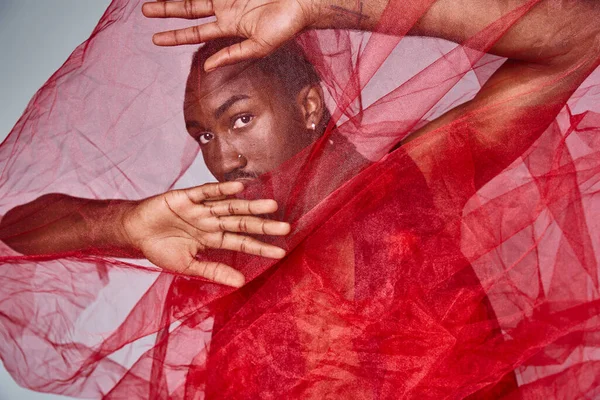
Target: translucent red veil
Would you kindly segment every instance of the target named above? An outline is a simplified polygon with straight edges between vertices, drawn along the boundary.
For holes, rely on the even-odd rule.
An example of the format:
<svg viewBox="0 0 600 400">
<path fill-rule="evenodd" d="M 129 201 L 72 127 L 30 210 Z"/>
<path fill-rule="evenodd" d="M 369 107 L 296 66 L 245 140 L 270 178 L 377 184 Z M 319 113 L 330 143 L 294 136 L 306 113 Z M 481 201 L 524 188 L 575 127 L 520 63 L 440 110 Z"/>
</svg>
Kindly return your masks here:
<svg viewBox="0 0 600 400">
<path fill-rule="evenodd" d="M 83 252 L 64 255 L 23 256 L 0 243 L 0 357 L 18 384 L 35 390 L 88 398 L 132 399 L 271 398 L 597 398 L 600 394 L 600 289 L 598 278 L 600 239 L 600 70 L 589 76 L 532 146 L 480 190 L 474 191 L 474 155 L 468 139 L 478 127 L 469 125 L 468 118 L 438 129 L 391 151 L 402 138 L 455 106 L 472 98 L 504 60 L 485 53 L 536 1 L 529 2 L 459 45 L 439 39 L 330 30 L 307 32 L 296 39 L 321 76 L 333 120 L 321 140 L 245 190 L 244 198 L 275 198 L 283 206 L 278 217 L 292 222 L 293 234 L 271 241 L 289 250 L 281 262 L 227 251 L 210 251 L 198 257 L 223 261 L 243 271 L 248 283 L 240 290 L 162 272 L 143 260 L 114 259 Z M 96 199 L 139 199 L 175 188 L 199 185 L 211 179 L 198 156 L 198 145 L 186 134 L 182 110 L 186 78 L 194 47 L 160 48 L 151 45 L 151 33 L 180 26 L 178 21 L 145 20 L 138 1 L 114 0 L 88 41 L 82 44 L 34 97 L 0 149 L 0 215 L 45 193 L 62 193 Z M 407 32 L 428 6 L 419 2 L 403 22 L 393 21 L 385 14 L 380 24 L 404 23 Z M 431 156 L 431 178 L 426 181 L 409 152 Z M 528 110 L 535 115 L 547 112 L 543 106 Z M 522 127 L 509 125 L 516 137 Z"/>
</svg>

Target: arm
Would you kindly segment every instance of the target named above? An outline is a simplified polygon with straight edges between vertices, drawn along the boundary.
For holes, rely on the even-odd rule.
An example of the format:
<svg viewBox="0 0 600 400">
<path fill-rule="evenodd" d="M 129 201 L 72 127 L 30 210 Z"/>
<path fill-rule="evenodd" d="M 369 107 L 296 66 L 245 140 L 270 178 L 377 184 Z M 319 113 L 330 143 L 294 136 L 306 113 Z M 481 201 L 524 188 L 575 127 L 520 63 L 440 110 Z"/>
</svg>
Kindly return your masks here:
<svg viewBox="0 0 600 400">
<path fill-rule="evenodd" d="M 563 1 L 547 0 L 523 9 L 524 13 L 488 51 L 508 59 L 485 84 L 474 99 L 453 109 L 413 134 L 404 143 L 411 141 L 426 133 L 437 130 L 466 132 L 475 174 L 474 189 L 478 189 L 500 172 L 526 150 L 546 130 L 572 94 L 592 71 L 599 65 L 600 57 L 600 4 L 593 1 Z M 437 0 L 411 30 L 410 34 L 439 37 L 460 43 L 475 35 L 489 25 L 528 3 L 522 0 L 507 0 L 488 2 L 473 0 Z M 416 161 L 428 180 L 437 168 L 444 168 L 444 163 L 435 152 L 427 151 L 432 146 L 443 146 L 444 143 L 428 143 L 428 146 L 408 146 L 409 153 Z M 448 138 L 441 133 L 430 140 L 439 142 Z M 374 25 L 367 25 L 367 29 L 375 29 Z M 372 23 L 369 17 L 363 24 Z M 573 29 L 574 25 L 585 29 Z"/>
<path fill-rule="evenodd" d="M 158 33 L 152 38 L 155 44 L 165 46 L 202 43 L 216 38 L 242 36 L 248 38 L 240 44 L 222 50 L 208 59 L 204 68 L 210 70 L 220 66 L 266 55 L 305 29 L 327 29 L 336 28 L 375 31 L 392 35 L 417 35 L 441 38 L 461 44 L 500 18 L 523 14 L 514 24 L 508 26 L 504 35 L 491 46 L 488 52 L 507 58 L 538 63 L 543 62 L 571 51 L 573 46 L 594 41 L 598 34 L 598 20 L 600 5 L 594 0 L 423 0 L 411 2 L 400 0 L 377 0 L 371 1 L 345 0 L 249 0 L 242 2 L 202 0 L 170 1 L 161 0 L 144 4 L 142 13 L 151 18 L 167 18 L 171 17 L 193 19 L 215 16 L 217 20 L 188 28 Z M 388 23 L 380 24 L 384 11 Z M 583 26 L 588 29 L 574 29 L 573 26 Z"/>
<path fill-rule="evenodd" d="M 598 65 L 600 4 L 592 0 L 532 0 L 440 0 L 429 2 L 420 10 L 408 9 L 407 4 L 414 6 L 415 2 L 394 1 L 391 21 L 411 20 L 412 11 L 415 24 L 407 27 L 406 23 L 378 24 L 388 4 L 387 0 L 372 1 L 340 0 L 282 0 L 276 1 L 252 0 L 232 3 L 221 1 L 194 0 L 185 2 L 157 2 L 145 4 L 143 10 L 146 16 L 195 18 L 216 15 L 217 21 L 195 27 L 156 34 L 154 38 L 155 44 L 166 45 L 197 43 L 225 36 L 239 36 L 242 31 L 248 39 L 240 44 L 220 51 L 206 61 L 206 69 L 264 55 L 306 28 L 343 28 L 368 30 L 400 35 L 406 34 L 432 36 L 463 43 L 492 23 L 516 13 L 519 17 L 514 24 L 507 25 L 505 34 L 484 50 L 509 59 L 506 63 L 493 75 L 474 99 L 450 111 L 411 136 L 407 142 L 434 130 L 468 130 L 469 145 L 473 150 L 475 175 L 474 189 L 479 188 L 509 164 L 534 142 L 553 120 L 573 92 Z M 408 146 L 408 150 L 428 179 L 435 175 L 433 169 L 441 166 L 436 153 L 425 154 L 425 146 Z M 436 135 L 436 140 L 442 141 L 445 135 Z M 236 10 L 237 3 L 244 7 Z M 573 29 L 582 25 L 585 29 Z"/>
<path fill-rule="evenodd" d="M 407 146 L 407 150 L 428 180 L 436 174 L 436 169 L 444 168 L 444 160 L 435 152 L 427 151 L 431 147 L 442 148 L 444 140 L 450 139 L 443 133 L 461 132 L 466 145 L 470 148 L 474 174 L 474 189 L 477 190 L 499 173 L 530 147 L 554 120 L 571 95 L 598 64 L 597 54 L 590 54 L 579 57 L 573 54 L 554 63 L 536 63 L 509 59 L 492 76 L 472 100 L 453 109 L 423 127 L 404 140 L 403 145 L 429 132 L 439 131 L 431 137 L 428 146 Z"/>
<path fill-rule="evenodd" d="M 482 1 L 478 0 L 437 0 L 427 10 L 407 34 L 442 38 L 459 43 L 465 43 L 488 26 L 502 19 L 507 20 L 515 14 L 519 17 L 490 48 L 477 48 L 508 59 L 490 78 L 473 99 L 451 110 L 412 134 L 400 144 L 405 144 L 429 132 L 439 131 L 428 137 L 426 145 L 412 145 L 406 147 L 408 153 L 415 161 L 431 185 L 433 177 L 446 176 L 452 171 L 453 155 L 444 153 L 445 141 L 461 140 L 469 150 L 473 171 L 473 193 L 499 173 L 530 147 L 533 143 L 548 127 L 573 93 L 600 62 L 600 3 L 588 0 L 574 1 L 546 0 L 535 1 L 515 0 Z M 388 34 L 402 35 L 407 29 L 400 24 L 381 26 L 377 24 L 385 7 L 384 2 L 365 2 L 364 15 L 357 17 L 356 1 L 334 0 L 321 6 L 321 14 L 327 15 L 322 26 L 337 24 L 347 25 L 358 24 L 365 30 L 378 30 Z M 461 132 L 458 139 L 452 132 Z M 460 198 L 463 204 L 469 198 Z"/>
<path fill-rule="evenodd" d="M 540 63 L 571 51 L 574 44 L 587 41 L 598 35 L 598 29 L 589 29 L 597 25 L 600 4 L 593 0 L 424 0 L 410 2 L 398 0 L 379 0 L 368 2 L 358 2 L 354 0 L 324 0 L 315 2 L 318 6 L 317 17 L 312 17 L 314 27 L 321 28 L 339 27 L 379 32 L 392 35 L 414 35 L 441 38 L 457 43 L 463 43 L 503 17 L 507 21 L 513 16 L 517 17 L 517 22 L 506 26 L 506 32 L 489 49 L 490 53 L 512 59 Z M 397 21 L 414 20 L 415 24 L 407 29 L 406 23 L 384 24 L 379 23 L 385 10 L 387 14 L 387 19 Z M 574 26 L 587 28 L 575 30 Z"/>
<path fill-rule="evenodd" d="M 254 216 L 275 212 L 278 206 L 274 200 L 246 200 L 230 198 L 244 189 L 240 182 L 227 182 L 171 191 L 139 201 L 82 199 L 60 194 L 45 195 L 27 204 L 14 208 L 6 214 L 0 223 L 0 239 L 13 249 L 27 255 L 62 256 L 85 251 L 106 256 L 131 257 L 144 257 L 159 267 L 178 273 L 203 277 L 216 282 L 239 287 L 244 283 L 243 274 L 222 263 L 197 261 L 196 254 L 210 248 L 216 248 L 237 251 L 272 258 L 282 258 L 286 253 L 281 249 L 240 233 L 271 235 L 286 235 L 290 229 L 289 224 L 261 218 Z"/>
<path fill-rule="evenodd" d="M 93 249 L 97 254 L 109 256 L 142 256 L 129 243 L 122 224 L 124 214 L 134 206 L 136 202 L 117 200 L 89 200 L 61 194 L 46 194 L 31 202 L 14 208 L 5 215 L 0 222 L 0 239 L 15 251 L 27 255 L 61 254 Z"/>
</svg>

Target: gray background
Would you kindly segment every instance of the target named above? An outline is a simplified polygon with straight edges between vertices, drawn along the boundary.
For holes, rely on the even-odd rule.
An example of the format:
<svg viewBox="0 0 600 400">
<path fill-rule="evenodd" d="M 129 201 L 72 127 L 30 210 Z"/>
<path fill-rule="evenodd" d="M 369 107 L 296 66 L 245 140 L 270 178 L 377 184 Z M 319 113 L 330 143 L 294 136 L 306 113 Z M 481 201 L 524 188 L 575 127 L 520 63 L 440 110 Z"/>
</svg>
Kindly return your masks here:
<svg viewBox="0 0 600 400">
<path fill-rule="evenodd" d="M 21 115 L 30 99 L 39 88 L 62 64 L 74 49 L 88 37 L 109 4 L 110 0 L 0 0 L 0 142 L 4 139 Z M 16 385 L 3 366 L 0 366 L 0 400 L 66 399 L 65 397 L 41 394 L 23 389 Z"/>
</svg>

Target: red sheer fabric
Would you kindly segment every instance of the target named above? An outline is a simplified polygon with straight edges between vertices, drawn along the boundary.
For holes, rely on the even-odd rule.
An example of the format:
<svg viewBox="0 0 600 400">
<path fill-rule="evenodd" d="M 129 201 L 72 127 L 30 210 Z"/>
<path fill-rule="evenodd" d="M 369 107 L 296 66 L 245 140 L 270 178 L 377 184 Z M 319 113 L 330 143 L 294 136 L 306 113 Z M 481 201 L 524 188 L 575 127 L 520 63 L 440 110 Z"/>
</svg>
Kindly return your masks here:
<svg viewBox="0 0 600 400">
<path fill-rule="evenodd" d="M 245 198 L 275 198 L 281 206 L 277 217 L 292 222 L 294 232 L 288 237 L 269 240 L 289 250 L 281 262 L 227 251 L 208 251 L 198 258 L 223 261 L 243 272 L 248 283 L 239 290 L 159 271 L 146 262 L 102 257 L 90 252 L 25 256 L 5 246 L 0 249 L 0 356 L 17 383 L 31 389 L 87 398 L 191 399 L 212 398 L 594 398 L 600 395 L 600 289 L 598 281 L 600 190 L 600 73 L 592 73 L 567 101 L 528 106 L 526 115 L 553 120 L 519 157 L 504 155 L 501 144 L 485 166 L 472 161 L 483 158 L 471 140 L 487 133 L 471 120 L 490 111 L 484 107 L 397 148 L 396 143 L 434 118 L 472 98 L 504 60 L 485 52 L 537 2 L 532 0 L 458 45 L 439 39 L 339 31 L 309 31 L 297 39 L 322 78 L 333 120 L 320 140 L 247 188 Z M 114 0 L 94 32 L 38 92 L 0 149 L 0 215 L 43 194 L 60 193 L 94 199 L 138 199 L 178 187 L 197 185 L 210 180 L 202 164 L 194 161 L 199 147 L 185 132 L 182 108 L 186 77 L 194 48 L 155 48 L 150 41 L 152 32 L 178 26 L 174 21 L 145 21 L 137 1 Z M 403 21 L 392 18 L 393 3 L 379 24 L 405 24 L 407 33 L 430 4 L 418 1 Z M 496 176 L 477 191 L 476 170 L 487 167 Z M 506 124 L 516 141 L 531 126 L 524 124 Z M 429 169 L 427 180 L 420 169 L 425 163 Z"/>
</svg>

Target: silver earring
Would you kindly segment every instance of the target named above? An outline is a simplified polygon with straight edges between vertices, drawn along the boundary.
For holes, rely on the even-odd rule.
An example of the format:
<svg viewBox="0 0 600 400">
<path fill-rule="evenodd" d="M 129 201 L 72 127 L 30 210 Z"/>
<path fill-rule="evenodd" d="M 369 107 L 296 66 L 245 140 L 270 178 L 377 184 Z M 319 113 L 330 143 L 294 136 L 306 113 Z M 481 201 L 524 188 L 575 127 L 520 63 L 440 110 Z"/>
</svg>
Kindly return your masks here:
<svg viewBox="0 0 600 400">
<path fill-rule="evenodd" d="M 314 123 L 312 123 L 310 128 L 311 130 L 315 130 L 316 128 L 316 124 Z"/>
<path fill-rule="evenodd" d="M 244 155 L 238 154 L 238 159 L 241 159 L 243 156 Z"/>
</svg>

